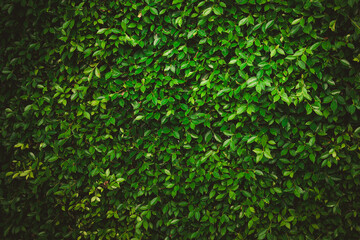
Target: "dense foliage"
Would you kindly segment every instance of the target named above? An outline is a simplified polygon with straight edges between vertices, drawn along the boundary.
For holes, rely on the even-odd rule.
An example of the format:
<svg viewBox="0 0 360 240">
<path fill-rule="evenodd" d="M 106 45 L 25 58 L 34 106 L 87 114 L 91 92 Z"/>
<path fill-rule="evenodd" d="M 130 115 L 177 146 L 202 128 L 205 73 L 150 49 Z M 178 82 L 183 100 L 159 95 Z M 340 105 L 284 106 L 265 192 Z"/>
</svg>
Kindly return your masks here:
<svg viewBox="0 0 360 240">
<path fill-rule="evenodd" d="M 199 1 L 195 0 L 137 0 L 66 0 L 60 1 L 4 0 L 1 9 L 0 67 L 2 72 L 0 80 L 0 158 L 1 162 L 0 187 L 1 239 L 357 239 L 360 233 L 360 104 L 359 43 L 360 23 L 359 0 L 222 0 Z"/>
</svg>

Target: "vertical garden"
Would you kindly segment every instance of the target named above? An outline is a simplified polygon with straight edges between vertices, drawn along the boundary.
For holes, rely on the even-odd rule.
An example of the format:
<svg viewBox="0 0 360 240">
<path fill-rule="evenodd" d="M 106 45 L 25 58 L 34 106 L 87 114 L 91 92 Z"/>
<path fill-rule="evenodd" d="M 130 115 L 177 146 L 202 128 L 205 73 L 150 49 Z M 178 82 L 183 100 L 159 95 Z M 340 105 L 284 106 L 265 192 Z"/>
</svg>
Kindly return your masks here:
<svg viewBox="0 0 360 240">
<path fill-rule="evenodd" d="M 7 239 L 304 239 L 358 239 L 360 232 L 360 0 L 210 0 L 206 1 L 188 0 L 62 0 L 4 0 L 0 8 L 0 163 L 0 239 Z"/>
</svg>

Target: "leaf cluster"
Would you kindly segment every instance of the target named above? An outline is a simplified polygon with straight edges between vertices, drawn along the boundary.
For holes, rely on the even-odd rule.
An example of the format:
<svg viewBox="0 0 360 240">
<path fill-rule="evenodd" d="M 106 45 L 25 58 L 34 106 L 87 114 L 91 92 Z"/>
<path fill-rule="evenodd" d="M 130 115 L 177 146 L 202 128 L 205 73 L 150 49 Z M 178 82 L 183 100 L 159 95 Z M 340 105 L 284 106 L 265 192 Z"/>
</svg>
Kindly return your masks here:
<svg viewBox="0 0 360 240">
<path fill-rule="evenodd" d="M 360 27 L 359 0 L 338 1 L 304 0 L 285 1 L 279 0 L 211 0 L 207 1 L 183 0 L 154 1 L 112 0 L 62 1 L 6 0 L 0 7 L 1 36 L 0 43 L 0 152 L 0 194 L 1 234 L 4 239 L 327 239 L 355 239 L 359 236 L 360 134 L 360 63 L 359 39 Z"/>
</svg>

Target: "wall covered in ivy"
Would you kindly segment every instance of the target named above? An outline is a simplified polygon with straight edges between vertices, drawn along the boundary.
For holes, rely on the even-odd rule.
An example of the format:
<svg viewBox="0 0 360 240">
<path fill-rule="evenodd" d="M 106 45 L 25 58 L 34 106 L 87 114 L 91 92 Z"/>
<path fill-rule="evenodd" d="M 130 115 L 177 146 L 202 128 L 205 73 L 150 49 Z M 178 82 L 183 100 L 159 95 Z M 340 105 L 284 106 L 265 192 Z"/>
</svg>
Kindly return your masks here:
<svg viewBox="0 0 360 240">
<path fill-rule="evenodd" d="M 360 233 L 360 65 L 360 4 L 359 0 L 212 0 L 206 1 L 188 0 L 110 0 L 64 1 L 4 0 L 0 8 L 0 69 L 0 159 L 1 163 L 0 184 L 1 239 L 295 239 L 357 239 Z"/>
</svg>

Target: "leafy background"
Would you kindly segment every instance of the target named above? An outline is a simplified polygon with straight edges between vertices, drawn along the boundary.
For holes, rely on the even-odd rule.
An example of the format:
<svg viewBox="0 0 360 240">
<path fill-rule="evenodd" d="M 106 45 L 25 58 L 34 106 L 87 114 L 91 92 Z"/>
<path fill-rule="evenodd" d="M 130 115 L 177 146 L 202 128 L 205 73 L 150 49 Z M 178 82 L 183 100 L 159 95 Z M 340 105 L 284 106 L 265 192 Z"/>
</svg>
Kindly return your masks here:
<svg viewBox="0 0 360 240">
<path fill-rule="evenodd" d="M 360 66 L 359 61 L 360 6 L 358 0 L 340 1 L 303 0 L 169 1 L 103 1 L 97 0 L 81 1 L 67 0 L 61 1 L 5 0 L 1 6 L 0 55 L 1 78 L 0 101 L 1 153 L 0 195 L 1 233 L 5 239 L 358 239 L 360 228 L 358 212 L 360 208 L 359 113 Z"/>
</svg>

